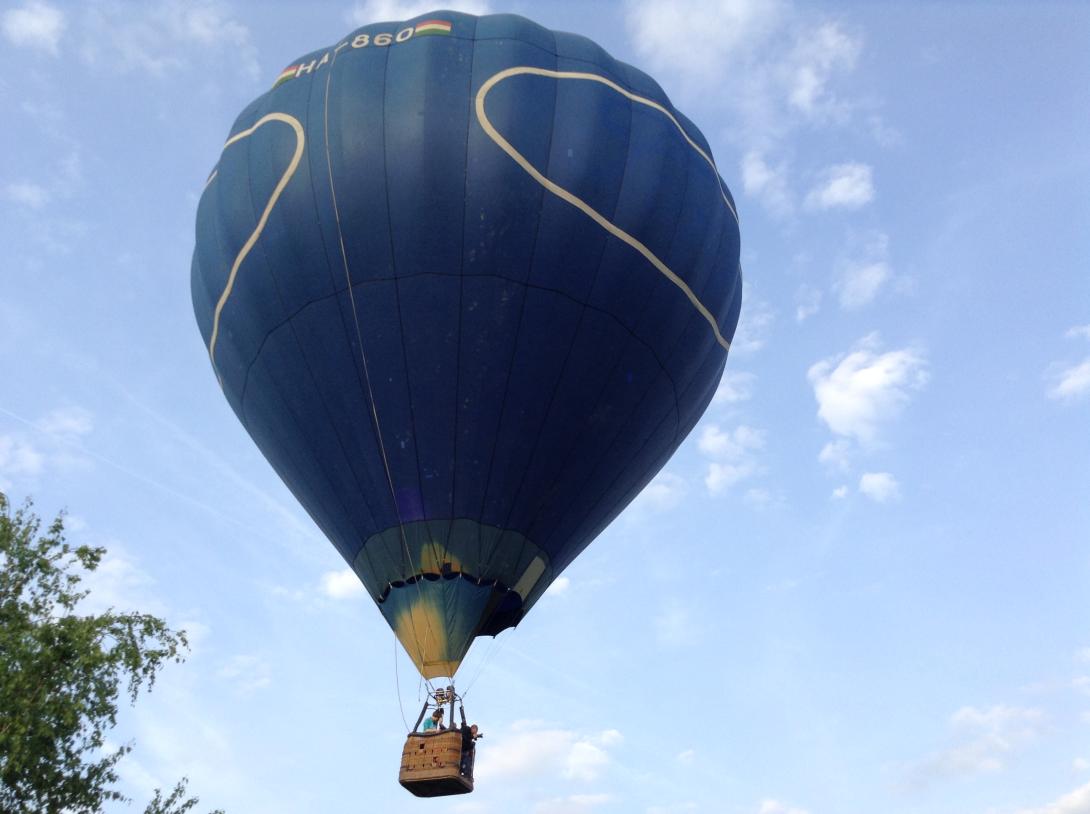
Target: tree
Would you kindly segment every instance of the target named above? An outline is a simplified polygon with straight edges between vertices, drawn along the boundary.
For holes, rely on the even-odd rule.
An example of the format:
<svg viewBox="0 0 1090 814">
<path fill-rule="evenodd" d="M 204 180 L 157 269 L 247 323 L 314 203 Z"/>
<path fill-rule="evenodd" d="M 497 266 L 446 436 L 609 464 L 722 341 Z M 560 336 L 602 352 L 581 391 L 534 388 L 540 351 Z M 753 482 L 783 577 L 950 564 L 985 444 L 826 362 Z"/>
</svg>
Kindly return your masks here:
<svg viewBox="0 0 1090 814">
<path fill-rule="evenodd" d="M 89 814 L 100 811 L 104 802 L 127 799 L 112 786 L 118 781 L 117 764 L 133 747 L 130 743 L 110 752 L 104 737 L 116 724 L 119 698 L 123 689 L 133 705 L 144 686 L 150 691 L 161 668 L 170 662 L 181 662 L 188 647 L 184 631 L 170 630 L 165 621 L 150 614 L 110 610 L 97 614 L 80 613 L 80 603 L 90 592 L 79 588 L 82 573 L 95 571 L 105 554 L 104 547 L 71 546 L 64 537 L 64 515 L 59 515 L 44 532 L 29 500 L 14 513 L 5 495 L 0 492 L 0 811 L 51 814 Z M 185 779 L 164 799 L 158 789 L 145 814 L 181 814 L 194 806 L 197 798 L 184 799 Z"/>
</svg>

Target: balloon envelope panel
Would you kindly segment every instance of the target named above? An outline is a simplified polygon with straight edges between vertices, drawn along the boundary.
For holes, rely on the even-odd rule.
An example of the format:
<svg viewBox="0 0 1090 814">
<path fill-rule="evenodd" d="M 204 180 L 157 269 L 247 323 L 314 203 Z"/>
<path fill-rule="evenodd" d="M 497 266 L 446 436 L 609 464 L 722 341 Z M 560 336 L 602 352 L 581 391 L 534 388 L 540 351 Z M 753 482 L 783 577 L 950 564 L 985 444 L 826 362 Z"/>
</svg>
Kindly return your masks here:
<svg viewBox="0 0 1090 814">
<path fill-rule="evenodd" d="M 370 25 L 288 67 L 276 85 L 240 114 L 200 201 L 192 276 L 194 310 L 215 372 L 234 411 L 272 465 L 361 579 L 424 676 L 453 675 L 473 638 L 515 625 L 553 580 L 653 477 L 696 423 L 719 382 L 740 309 L 739 231 L 734 204 L 700 132 L 677 111 L 652 79 L 580 36 L 549 31 L 521 17 L 437 12 L 410 21 Z"/>
</svg>

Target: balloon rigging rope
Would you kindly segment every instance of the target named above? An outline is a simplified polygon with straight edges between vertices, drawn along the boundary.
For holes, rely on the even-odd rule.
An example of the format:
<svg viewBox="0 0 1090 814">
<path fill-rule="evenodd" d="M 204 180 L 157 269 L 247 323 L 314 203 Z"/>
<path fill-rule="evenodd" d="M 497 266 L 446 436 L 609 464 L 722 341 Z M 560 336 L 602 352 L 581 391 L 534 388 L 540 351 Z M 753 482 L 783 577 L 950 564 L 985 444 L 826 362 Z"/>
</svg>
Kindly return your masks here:
<svg viewBox="0 0 1090 814">
<path fill-rule="evenodd" d="M 473 686 L 483 673 L 486 666 L 499 651 L 502 647 L 504 642 L 500 640 L 498 636 L 495 636 L 489 645 L 474 675 L 464 690 L 461 694 L 463 701 Z"/>
<path fill-rule="evenodd" d="M 357 339 L 376 437 L 381 456 L 404 551 L 412 573 L 417 570 L 410 551 L 397 502 L 396 494 L 385 446 L 362 339 L 362 335 L 339 214 L 330 152 L 328 117 L 330 89 L 334 66 L 340 49 L 336 49 L 327 75 L 324 92 L 323 123 L 327 170 L 335 223 Z M 424 663 L 425 649 L 431 629 L 430 621 L 426 627 L 423 647 L 417 634 L 415 616 L 409 609 L 409 626 L 419 654 L 421 669 Z M 415 580 L 419 600 L 423 596 L 419 580 Z M 434 691 L 430 681 L 425 679 L 430 690 Z"/>
<path fill-rule="evenodd" d="M 398 644 L 396 633 L 393 634 L 393 653 L 395 672 L 395 682 L 397 693 L 400 714 L 406 731 L 409 731 L 407 720 L 404 713 L 400 689 L 400 684 L 398 664 L 397 658 L 398 654 L 397 648 Z"/>
</svg>

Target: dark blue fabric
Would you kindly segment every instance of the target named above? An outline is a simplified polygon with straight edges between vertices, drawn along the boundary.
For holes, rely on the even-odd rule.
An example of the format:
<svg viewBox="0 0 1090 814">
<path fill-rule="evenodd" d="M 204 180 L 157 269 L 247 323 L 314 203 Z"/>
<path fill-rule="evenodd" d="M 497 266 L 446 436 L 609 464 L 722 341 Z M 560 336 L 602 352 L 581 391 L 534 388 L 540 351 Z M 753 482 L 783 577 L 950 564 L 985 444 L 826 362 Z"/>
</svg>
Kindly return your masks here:
<svg viewBox="0 0 1090 814">
<path fill-rule="evenodd" d="M 477 93 L 501 71 L 515 67 L 593 74 L 665 108 L 709 157 L 707 142 L 649 76 L 612 58 L 586 37 L 550 32 L 522 17 L 436 12 L 407 22 L 371 25 L 292 64 L 303 66 L 243 111 L 200 202 L 192 274 L 196 319 L 228 401 L 270 462 L 363 581 L 393 625 L 428 590 L 446 618 L 453 663 L 476 634 L 514 624 L 566 565 L 610 522 L 667 461 L 706 407 L 725 366 L 726 350 L 686 294 L 634 248 L 544 185 L 504 151 L 477 115 Z M 721 178 L 664 113 L 601 82 L 521 72 L 493 84 L 483 102 L 487 119 L 532 168 L 638 241 L 687 283 L 729 341 L 737 324 L 741 295 L 738 224 Z M 306 134 L 302 159 L 289 174 L 298 138 L 280 113 L 298 121 Z M 413 27 L 427 18 L 451 22 L 451 32 L 425 36 Z M 251 245 L 227 290 L 232 267 L 250 241 Z"/>
</svg>

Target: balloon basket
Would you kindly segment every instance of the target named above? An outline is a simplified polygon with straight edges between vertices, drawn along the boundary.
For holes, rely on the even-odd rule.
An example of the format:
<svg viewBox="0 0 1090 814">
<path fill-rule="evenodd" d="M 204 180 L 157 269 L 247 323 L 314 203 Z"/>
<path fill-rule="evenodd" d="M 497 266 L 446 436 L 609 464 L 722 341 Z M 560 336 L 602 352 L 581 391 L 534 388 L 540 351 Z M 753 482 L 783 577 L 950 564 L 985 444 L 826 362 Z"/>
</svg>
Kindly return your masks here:
<svg viewBox="0 0 1090 814">
<path fill-rule="evenodd" d="M 473 791 L 472 765 L 463 766 L 462 735 L 457 729 L 437 732 L 413 733 L 408 736 L 403 751 L 399 776 L 399 783 L 414 795 L 420 797 L 433 797 L 468 793 Z"/>
</svg>

